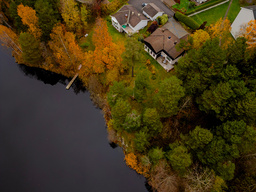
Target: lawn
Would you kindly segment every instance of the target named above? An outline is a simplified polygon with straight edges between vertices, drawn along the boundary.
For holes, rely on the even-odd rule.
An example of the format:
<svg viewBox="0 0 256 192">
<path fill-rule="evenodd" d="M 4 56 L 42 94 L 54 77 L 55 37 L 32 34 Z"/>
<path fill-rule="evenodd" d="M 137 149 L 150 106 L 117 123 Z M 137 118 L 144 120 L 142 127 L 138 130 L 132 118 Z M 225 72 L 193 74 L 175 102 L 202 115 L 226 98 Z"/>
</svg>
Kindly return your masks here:
<svg viewBox="0 0 256 192">
<path fill-rule="evenodd" d="M 219 6 L 193 16 L 191 17 L 195 20 L 200 24 L 201 24 L 205 21 L 207 21 L 207 26 L 211 24 L 216 22 L 217 21 L 221 18 L 223 18 L 228 7 L 229 3 L 229 2 L 226 3 Z M 228 18 L 230 21 L 232 23 L 236 17 L 240 10 L 239 0 L 233 0 L 233 1 L 228 14 Z"/>
<path fill-rule="evenodd" d="M 188 12 L 194 10 L 196 8 L 200 8 L 198 7 L 204 6 L 206 5 L 214 2 L 218 0 L 211 0 L 202 4 L 198 6 L 190 6 L 191 2 L 188 0 L 180 0 L 180 4 L 178 4 L 178 3 L 172 6 L 172 8 L 176 8 L 180 10 L 181 10 L 183 9 L 181 8 L 186 9 L 182 11 Z"/>
</svg>

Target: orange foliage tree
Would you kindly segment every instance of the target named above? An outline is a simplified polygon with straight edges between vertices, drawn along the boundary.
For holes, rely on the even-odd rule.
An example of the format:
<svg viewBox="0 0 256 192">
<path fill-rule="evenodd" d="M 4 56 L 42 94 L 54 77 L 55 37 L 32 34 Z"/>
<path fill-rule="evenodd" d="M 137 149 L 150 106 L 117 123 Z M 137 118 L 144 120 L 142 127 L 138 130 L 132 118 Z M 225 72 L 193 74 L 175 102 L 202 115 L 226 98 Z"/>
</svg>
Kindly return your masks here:
<svg viewBox="0 0 256 192">
<path fill-rule="evenodd" d="M 247 43 L 248 45 L 249 46 L 246 48 L 251 50 L 256 48 L 256 20 L 252 20 L 245 26 L 245 30 L 242 32 L 242 36 L 246 38 L 247 39 Z"/>
<path fill-rule="evenodd" d="M 0 40 L 4 46 L 11 48 L 12 48 L 15 57 L 17 62 L 22 62 L 22 52 L 21 48 L 19 44 L 17 35 L 9 28 L 3 25 L 0 25 Z"/>
<path fill-rule="evenodd" d="M 72 32 L 67 32 L 65 28 L 62 24 L 57 24 L 53 29 L 51 35 L 50 33 L 51 40 L 49 43 L 49 45 L 53 53 L 55 60 L 59 65 L 58 67 L 61 73 L 62 73 L 67 76 L 71 76 L 78 72 L 78 68 L 80 64 L 84 63 L 86 59 L 85 55 L 77 44 L 75 40 L 75 36 Z"/>
<path fill-rule="evenodd" d="M 223 20 L 221 17 L 215 24 L 211 24 L 207 29 L 207 30 L 209 34 L 212 39 L 218 37 L 216 38 L 220 38 L 221 43 L 221 47 L 225 49 L 229 46 L 228 45 L 234 41 L 231 35 L 230 36 L 231 25 L 230 21 L 227 19 Z"/>
<path fill-rule="evenodd" d="M 133 153 L 127 153 L 129 154 L 125 154 L 125 161 L 128 166 L 133 169 L 138 173 L 144 175 L 142 176 L 148 177 L 149 175 L 149 171 L 150 167 L 149 166 L 145 166 L 141 163 L 138 160 L 137 156 Z"/>
<path fill-rule="evenodd" d="M 38 17 L 36 15 L 36 11 L 32 8 L 28 6 L 24 6 L 23 4 L 20 4 L 17 8 L 18 15 L 21 17 L 22 21 L 23 24 L 28 26 L 29 28 L 29 32 L 37 39 L 39 39 L 41 37 L 42 33 L 41 29 L 39 28 L 38 21 Z"/>
<path fill-rule="evenodd" d="M 106 22 L 102 19 L 98 17 L 97 21 L 93 36 L 93 42 L 95 46 L 95 49 L 93 53 L 94 61 L 93 67 L 93 71 L 96 73 L 102 73 L 108 71 L 106 70 L 111 70 L 110 74 L 113 74 L 111 75 L 107 75 L 110 77 L 109 82 L 111 82 L 115 79 L 118 78 L 119 74 L 122 70 L 122 58 L 121 56 L 124 51 L 125 50 L 124 45 L 120 44 L 118 45 L 112 42 L 112 38 L 109 34 L 108 29 Z M 116 78 L 112 77 L 116 76 Z"/>
</svg>

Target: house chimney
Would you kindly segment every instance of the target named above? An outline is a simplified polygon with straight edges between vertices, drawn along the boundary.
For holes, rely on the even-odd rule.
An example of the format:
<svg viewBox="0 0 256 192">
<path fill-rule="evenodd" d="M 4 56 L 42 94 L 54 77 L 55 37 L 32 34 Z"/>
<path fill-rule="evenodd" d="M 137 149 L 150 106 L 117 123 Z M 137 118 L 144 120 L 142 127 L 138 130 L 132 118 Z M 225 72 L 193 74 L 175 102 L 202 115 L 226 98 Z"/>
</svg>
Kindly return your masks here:
<svg viewBox="0 0 256 192">
<path fill-rule="evenodd" d="M 132 12 L 132 16 L 134 13 L 135 12 Z"/>
<path fill-rule="evenodd" d="M 175 46 L 177 44 L 177 40 L 175 40 L 174 42 Z"/>
<path fill-rule="evenodd" d="M 138 13 L 138 16 L 140 16 L 140 13 Z"/>
<path fill-rule="evenodd" d="M 126 20 L 128 17 L 128 15 L 126 13 L 125 16 Z"/>
</svg>

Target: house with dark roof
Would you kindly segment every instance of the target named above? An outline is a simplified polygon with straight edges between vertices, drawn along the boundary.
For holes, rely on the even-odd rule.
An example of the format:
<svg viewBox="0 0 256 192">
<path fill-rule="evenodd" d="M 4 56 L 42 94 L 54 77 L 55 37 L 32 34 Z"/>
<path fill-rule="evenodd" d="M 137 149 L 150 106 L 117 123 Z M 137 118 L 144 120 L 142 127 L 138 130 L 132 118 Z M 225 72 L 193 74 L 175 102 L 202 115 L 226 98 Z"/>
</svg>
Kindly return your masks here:
<svg viewBox="0 0 256 192">
<path fill-rule="evenodd" d="M 137 11 L 137 9 L 131 5 L 124 5 L 119 11 L 112 15 L 111 16 L 112 25 L 120 32 L 124 32 L 128 34 L 129 35 L 131 35 L 138 31 L 146 26 L 149 20 L 141 13 Z"/>
<path fill-rule="evenodd" d="M 188 36 L 188 34 L 180 38 L 179 38 L 166 28 L 165 27 L 161 27 L 161 28 L 156 29 L 150 36 L 144 39 L 144 50 L 150 54 L 153 58 L 157 60 L 160 65 L 167 71 L 171 70 L 174 66 L 174 65 L 182 55 L 184 53 L 183 49 L 178 50 L 176 49 L 176 45 L 180 42 L 181 38 L 186 40 Z"/>
<path fill-rule="evenodd" d="M 256 19 L 256 5 L 252 5 L 254 6 L 241 7 L 241 9 L 233 23 L 232 22 L 231 28 L 231 32 L 232 36 L 236 39 L 240 34 L 242 30 L 249 22 L 249 21 L 254 20 Z"/>
<path fill-rule="evenodd" d="M 147 5 L 146 6 L 142 8 L 143 14 L 152 21 L 157 20 L 155 19 L 159 16 L 161 16 L 165 13 L 153 3 L 147 3 Z"/>
</svg>

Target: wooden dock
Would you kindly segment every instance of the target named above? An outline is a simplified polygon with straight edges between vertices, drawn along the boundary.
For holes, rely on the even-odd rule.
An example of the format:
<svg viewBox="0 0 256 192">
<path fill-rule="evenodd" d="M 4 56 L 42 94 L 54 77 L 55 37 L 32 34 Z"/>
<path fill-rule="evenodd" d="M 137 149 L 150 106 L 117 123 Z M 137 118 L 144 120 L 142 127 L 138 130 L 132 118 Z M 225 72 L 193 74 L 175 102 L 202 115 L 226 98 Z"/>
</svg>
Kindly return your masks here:
<svg viewBox="0 0 256 192">
<path fill-rule="evenodd" d="M 69 89 L 75 80 L 78 76 L 78 72 L 72 79 L 66 87 L 67 91 Z"/>
<path fill-rule="evenodd" d="M 75 74 L 75 75 L 66 87 L 67 91 L 69 89 L 75 80 L 78 76 L 78 73 Z M 82 65 L 80 64 L 78 67 L 78 71 L 81 69 Z"/>
</svg>

